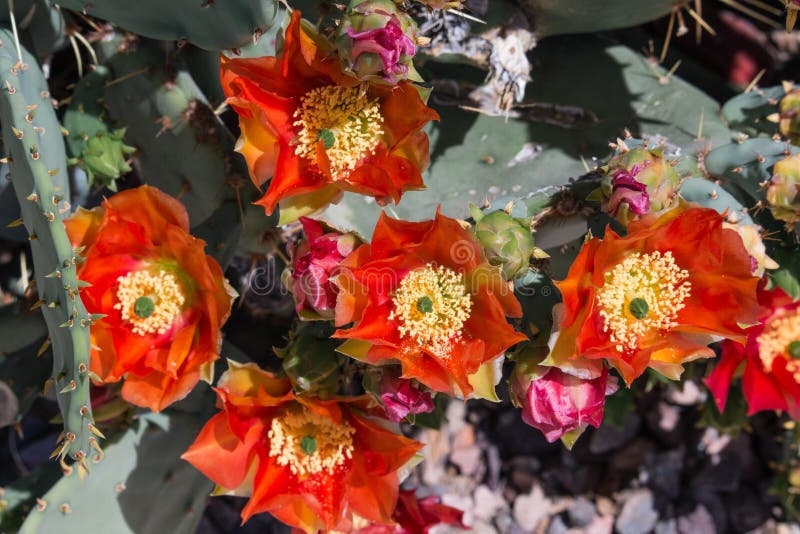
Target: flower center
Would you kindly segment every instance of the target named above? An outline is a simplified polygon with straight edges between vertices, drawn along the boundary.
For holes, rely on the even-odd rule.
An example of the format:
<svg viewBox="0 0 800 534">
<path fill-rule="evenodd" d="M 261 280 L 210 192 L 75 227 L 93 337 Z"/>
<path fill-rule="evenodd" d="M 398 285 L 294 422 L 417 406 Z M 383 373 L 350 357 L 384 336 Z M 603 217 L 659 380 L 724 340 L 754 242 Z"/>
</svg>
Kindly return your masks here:
<svg viewBox="0 0 800 534">
<path fill-rule="evenodd" d="M 394 310 L 389 314 L 389 319 L 399 321 L 398 331 L 401 337 L 410 337 L 419 344 L 427 346 L 435 353 L 447 354 L 451 340 L 459 338 L 465 322 L 470 316 L 471 300 L 466 290 L 462 275 L 453 270 L 443 266 L 435 268 L 430 264 L 422 268 L 408 273 L 401 282 L 393 298 Z"/>
<path fill-rule="evenodd" d="M 800 334 L 800 310 L 793 310 L 773 317 L 767 321 L 763 331 L 757 338 L 759 356 L 766 372 L 771 372 L 775 358 L 782 357 L 786 359 L 786 369 L 793 374 L 795 380 L 800 384 Z"/>
<path fill-rule="evenodd" d="M 329 419 L 310 410 L 289 410 L 282 416 L 273 419 L 267 435 L 270 441 L 269 456 L 276 458 L 278 465 L 288 466 L 293 474 L 300 476 L 313 475 L 323 471 L 329 471 L 343 464 L 352 458 L 354 448 L 352 439 L 355 429 L 345 422 L 336 424 Z"/>
<path fill-rule="evenodd" d="M 297 136 L 295 154 L 316 163 L 318 144 L 321 140 L 330 163 L 330 172 L 335 180 L 346 178 L 363 158 L 373 153 L 378 144 L 383 133 L 382 127 L 383 121 L 378 101 L 369 99 L 364 91 L 358 87 L 349 88 L 334 86 L 325 86 L 310 91 L 303 96 L 294 116 L 296 120 L 293 124 L 300 128 Z"/>
<path fill-rule="evenodd" d="M 131 272 L 117 279 L 118 285 L 116 294 L 117 302 L 113 308 L 121 312 L 122 319 L 131 325 L 134 333 L 139 335 L 156 334 L 160 335 L 166 332 L 180 313 L 185 301 L 185 297 L 175 275 L 163 270 L 151 272 L 145 270 Z"/>
<path fill-rule="evenodd" d="M 673 259 L 671 252 L 661 253 L 657 251 L 649 254 L 633 253 L 605 274 L 605 284 L 598 290 L 596 299 L 604 325 L 603 332 L 610 332 L 610 338 L 620 352 L 633 351 L 637 349 L 642 338 L 652 332 L 668 330 L 676 325 L 675 319 L 679 311 L 685 307 L 684 301 L 690 296 L 691 285 L 687 280 L 689 273 L 678 266 Z"/>
</svg>

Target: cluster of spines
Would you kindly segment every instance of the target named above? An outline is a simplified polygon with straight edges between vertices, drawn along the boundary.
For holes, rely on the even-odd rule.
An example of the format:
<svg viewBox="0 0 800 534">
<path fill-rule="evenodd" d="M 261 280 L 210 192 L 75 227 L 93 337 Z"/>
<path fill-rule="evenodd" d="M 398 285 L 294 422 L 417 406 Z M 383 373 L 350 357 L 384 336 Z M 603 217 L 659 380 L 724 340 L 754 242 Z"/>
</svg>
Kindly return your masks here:
<svg viewBox="0 0 800 534">
<path fill-rule="evenodd" d="M 103 457 L 98 440 L 104 437 L 94 424 L 89 394 L 91 375 L 89 368 L 89 327 L 102 316 L 87 313 L 80 299 L 80 291 L 85 285 L 77 278 L 77 266 L 82 260 L 81 251 L 72 247 L 62 220 L 70 211 L 69 203 L 55 186 L 52 179 L 60 169 L 48 169 L 41 155 L 49 142 L 63 142 L 60 132 L 47 132 L 34 122 L 39 114 L 54 113 L 47 90 L 32 90 L 36 80 L 23 78 L 39 66 L 25 50 L 16 50 L 9 32 L 0 30 L 0 76 L 6 79 L 0 88 L 0 119 L 6 134 L 5 148 L 11 152 L 7 159 L 10 170 L 10 178 L 20 205 L 33 253 L 36 284 L 40 299 L 32 307 L 42 309 L 50 334 L 49 342 L 42 347 L 45 351 L 51 344 L 53 352 L 53 376 L 45 385 L 45 390 L 55 386 L 64 421 L 64 430 L 51 457 L 58 459 L 67 475 L 74 469 L 65 462 L 68 456 L 75 460 L 80 476 L 88 471 L 88 459 L 98 460 Z"/>
</svg>

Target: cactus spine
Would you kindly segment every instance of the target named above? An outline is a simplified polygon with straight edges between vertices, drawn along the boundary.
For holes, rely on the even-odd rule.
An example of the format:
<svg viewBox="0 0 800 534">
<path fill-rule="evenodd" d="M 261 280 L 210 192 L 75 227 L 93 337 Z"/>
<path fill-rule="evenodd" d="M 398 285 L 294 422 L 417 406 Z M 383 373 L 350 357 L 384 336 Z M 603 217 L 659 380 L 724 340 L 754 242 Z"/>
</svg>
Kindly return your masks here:
<svg viewBox="0 0 800 534">
<path fill-rule="evenodd" d="M 35 59 L 25 49 L 16 49 L 14 36 L 6 30 L 0 30 L 0 120 L 5 147 L 8 152 L 10 175 L 29 236 L 34 262 L 35 279 L 40 300 L 37 304 L 42 310 L 50 335 L 53 353 L 53 374 L 48 384 L 55 388 L 64 421 L 64 429 L 53 456 L 59 458 L 66 471 L 71 470 L 63 461 L 68 455 L 77 461 L 79 474 L 88 469 L 87 458 L 102 456 L 97 440 L 101 435 L 94 426 L 90 401 L 89 355 L 90 351 L 89 325 L 97 318 L 88 314 L 79 296 L 81 285 L 76 274 L 80 251 L 73 249 L 62 221 L 63 217 L 69 214 L 68 189 L 58 183 L 58 174 L 66 172 L 66 159 L 63 139 L 59 128 L 42 128 L 43 124 L 57 124 L 44 77 Z M 48 168 L 54 157 L 60 161 L 60 168 Z M 46 158 L 44 154 L 49 151 L 54 153 Z"/>
</svg>

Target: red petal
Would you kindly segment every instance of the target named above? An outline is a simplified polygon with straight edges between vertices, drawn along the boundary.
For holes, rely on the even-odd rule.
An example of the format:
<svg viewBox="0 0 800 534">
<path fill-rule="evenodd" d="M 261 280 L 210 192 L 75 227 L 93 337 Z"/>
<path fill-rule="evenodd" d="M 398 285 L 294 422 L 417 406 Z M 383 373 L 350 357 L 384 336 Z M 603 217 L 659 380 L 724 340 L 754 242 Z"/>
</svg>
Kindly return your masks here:
<svg viewBox="0 0 800 534">
<path fill-rule="evenodd" d="M 715 364 L 711 373 L 704 381 L 711 392 L 719 411 L 724 412 L 731 383 L 737 370 L 742 362 L 745 358 L 744 349 L 739 343 L 728 341 L 724 341 L 721 345 L 721 358 Z"/>
</svg>

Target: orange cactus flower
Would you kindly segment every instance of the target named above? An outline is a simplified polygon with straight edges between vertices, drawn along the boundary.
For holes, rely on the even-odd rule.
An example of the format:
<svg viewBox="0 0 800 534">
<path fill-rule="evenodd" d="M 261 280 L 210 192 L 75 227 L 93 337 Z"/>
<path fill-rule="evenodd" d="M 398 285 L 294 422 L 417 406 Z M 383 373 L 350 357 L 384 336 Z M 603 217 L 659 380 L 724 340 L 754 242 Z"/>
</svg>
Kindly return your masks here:
<svg viewBox="0 0 800 534">
<path fill-rule="evenodd" d="M 247 59 L 221 58 L 221 81 L 230 105 L 239 115 L 241 131 L 238 149 L 246 159 L 253 182 L 259 187 L 271 179 L 265 195 L 258 202 L 270 215 L 279 203 L 283 211 L 282 220 L 288 222 L 338 200 L 343 190 L 373 196 L 379 203 L 398 202 L 405 191 L 424 188 L 421 172 L 429 163 L 429 140 L 421 128 L 430 121 L 439 119 L 437 113 L 425 105 L 417 87 L 407 82 L 391 85 L 380 81 L 366 83 L 344 73 L 332 46 L 301 20 L 300 11 L 294 10 L 286 34 L 282 55 Z"/>
<path fill-rule="evenodd" d="M 507 323 L 506 316 L 521 317 L 521 307 L 499 269 L 488 264 L 483 250 L 472 233 L 462 228 L 459 222 L 437 212 L 435 220 L 420 222 L 404 222 L 382 215 L 376 225 L 371 245 L 362 245 L 343 261 L 341 274 L 337 280 L 340 290 L 337 300 L 335 324 L 341 326 L 356 322 L 351 328 L 337 331 L 333 337 L 350 339 L 339 350 L 351 355 L 356 352 L 371 364 L 399 359 L 403 367 L 403 378 L 414 378 L 435 390 L 467 395 L 474 391 L 469 379 L 481 366 L 498 358 L 511 346 L 527 338 Z"/>
<path fill-rule="evenodd" d="M 746 345 L 725 341 L 721 344 L 721 358 L 706 381 L 720 411 L 724 411 L 731 382 L 743 365 L 742 386 L 750 414 L 766 410 L 786 410 L 793 419 L 800 421 L 800 301 L 794 299 L 777 287 L 768 291 L 761 287 L 757 296 L 760 303 L 759 324 L 748 328 Z"/>
<path fill-rule="evenodd" d="M 222 376 L 216 389 L 219 407 L 223 410 L 210 419 L 183 457 L 218 485 L 217 493 L 231 493 L 251 497 L 241 513 L 244 522 L 256 513 L 267 512 L 289 525 L 310 532 L 335 530 L 350 531 L 354 522 L 365 521 L 389 524 L 398 498 L 398 469 L 411 459 L 423 445 L 386 429 L 370 416 L 367 397 L 323 401 L 294 395 L 289 380 L 278 378 L 255 365 L 229 362 L 229 368 Z"/>
<path fill-rule="evenodd" d="M 90 210 L 81 209 L 64 222 L 73 247 L 85 247 L 85 261 L 79 265 L 78 277 L 91 285 L 82 289 L 81 296 L 89 312 L 106 316 L 92 326 L 91 371 L 105 383 L 116 382 L 123 378 L 122 397 L 130 403 L 157 411 L 186 396 L 201 378 L 209 379 L 221 344 L 220 329 L 229 315 L 235 292 L 228 284 L 218 263 L 204 252 L 205 243 L 189 234 L 189 222 L 186 210 L 179 201 L 152 187 L 143 186 L 115 194 L 100 207 Z"/>
<path fill-rule="evenodd" d="M 564 299 L 559 330 L 552 347 L 549 364 L 582 368 L 590 376 L 599 376 L 603 358 L 616 367 L 628 385 L 649 366 L 671 378 L 679 377 L 684 362 L 715 355 L 707 344 L 720 337 L 741 341 L 745 339 L 744 327 L 757 322 L 756 278 L 751 275 L 751 260 L 738 233 L 723 226 L 724 218 L 712 209 L 680 207 L 661 214 L 648 216 L 629 224 L 627 237 L 621 237 L 608 228 L 603 240 L 595 238 L 585 243 L 564 281 L 556 283 Z"/>
</svg>

